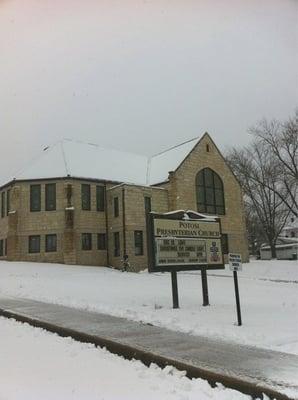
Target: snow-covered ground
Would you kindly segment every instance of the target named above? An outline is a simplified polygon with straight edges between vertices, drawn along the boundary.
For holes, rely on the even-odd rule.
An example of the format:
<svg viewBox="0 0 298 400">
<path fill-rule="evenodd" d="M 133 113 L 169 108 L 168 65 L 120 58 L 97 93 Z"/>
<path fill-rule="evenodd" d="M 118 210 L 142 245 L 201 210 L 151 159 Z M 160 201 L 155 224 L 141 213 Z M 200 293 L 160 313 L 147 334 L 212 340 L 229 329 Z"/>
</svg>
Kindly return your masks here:
<svg viewBox="0 0 298 400">
<path fill-rule="evenodd" d="M 215 389 L 211 388 L 207 382 L 200 379 L 188 379 L 180 372 L 169 366 L 162 370 L 155 365 L 148 368 L 138 361 L 129 361 L 89 344 L 80 343 L 68 338 L 63 338 L 40 329 L 0 317 L 0 400 L 69 400 L 141 400 L 196 400 L 249 400 L 250 397 L 233 390 L 227 389 L 219 385 Z"/>
<path fill-rule="evenodd" d="M 106 268 L 71 266 L 52 264 L 9 262 L 0 261 L 0 296 L 4 295 L 34 299 L 121 316 L 134 320 L 140 320 L 171 329 L 190 333 L 194 335 L 206 335 L 244 344 L 248 344 L 298 354 L 298 264 L 294 261 L 254 261 L 243 265 L 243 271 L 238 274 L 242 311 L 243 327 L 235 325 L 236 319 L 235 298 L 232 274 L 229 270 L 208 272 L 210 307 L 202 307 L 201 280 L 199 272 L 187 272 L 178 274 L 180 309 L 173 310 L 171 300 L 171 282 L 169 274 L 125 273 Z"/>
</svg>

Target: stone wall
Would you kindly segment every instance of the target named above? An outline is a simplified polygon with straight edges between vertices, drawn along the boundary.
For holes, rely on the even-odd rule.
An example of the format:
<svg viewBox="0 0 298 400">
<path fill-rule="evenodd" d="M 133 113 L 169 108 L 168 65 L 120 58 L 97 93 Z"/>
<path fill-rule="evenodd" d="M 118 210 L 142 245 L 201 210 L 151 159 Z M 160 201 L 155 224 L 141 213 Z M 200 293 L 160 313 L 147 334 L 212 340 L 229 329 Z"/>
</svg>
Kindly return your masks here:
<svg viewBox="0 0 298 400">
<path fill-rule="evenodd" d="M 243 199 L 240 185 L 233 174 L 215 145 L 208 135 L 204 135 L 202 139 L 180 166 L 175 173 L 169 173 L 169 183 L 162 186 L 169 190 L 170 202 L 170 210 L 181 209 L 197 210 L 196 187 L 195 182 L 197 173 L 202 169 L 208 167 L 215 171 L 221 177 L 224 186 L 225 206 L 225 215 L 220 215 L 222 227 L 222 232 L 228 234 L 229 246 L 230 252 L 241 253 L 244 261 L 248 261 L 248 249 L 244 214 Z"/>
</svg>

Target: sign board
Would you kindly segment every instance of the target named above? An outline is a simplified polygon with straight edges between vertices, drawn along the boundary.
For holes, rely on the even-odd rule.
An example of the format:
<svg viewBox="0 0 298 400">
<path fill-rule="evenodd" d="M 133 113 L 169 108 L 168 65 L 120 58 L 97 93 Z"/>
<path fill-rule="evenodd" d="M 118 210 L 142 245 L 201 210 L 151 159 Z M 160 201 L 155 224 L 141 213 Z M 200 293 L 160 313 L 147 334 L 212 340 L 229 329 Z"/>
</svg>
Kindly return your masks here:
<svg viewBox="0 0 298 400">
<path fill-rule="evenodd" d="M 221 241 L 221 230 L 220 221 L 218 217 L 211 218 L 192 212 L 192 218 L 190 219 L 186 212 L 176 211 L 178 212 L 162 214 L 150 213 L 149 218 L 148 242 L 149 250 L 149 272 L 162 271 L 172 271 L 202 269 L 223 269 L 224 265 Z"/>
<path fill-rule="evenodd" d="M 233 271 L 242 271 L 242 265 L 241 254 L 229 253 L 229 262 L 230 270 Z"/>
</svg>

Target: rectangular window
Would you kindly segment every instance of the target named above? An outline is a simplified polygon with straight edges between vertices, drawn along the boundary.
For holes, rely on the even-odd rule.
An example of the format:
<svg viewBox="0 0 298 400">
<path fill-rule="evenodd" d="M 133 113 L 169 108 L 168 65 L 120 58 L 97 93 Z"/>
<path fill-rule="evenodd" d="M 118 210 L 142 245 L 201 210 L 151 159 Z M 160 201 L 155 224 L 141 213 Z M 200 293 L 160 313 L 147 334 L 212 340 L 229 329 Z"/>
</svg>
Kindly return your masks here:
<svg viewBox="0 0 298 400">
<path fill-rule="evenodd" d="M 0 240 L 0 257 L 4 256 L 4 240 Z"/>
<path fill-rule="evenodd" d="M 49 234 L 45 236 L 45 251 L 48 252 L 56 252 L 57 250 L 57 235 L 55 234 Z"/>
<path fill-rule="evenodd" d="M 7 256 L 7 239 L 5 239 L 4 242 L 4 255 Z"/>
<path fill-rule="evenodd" d="M 1 217 L 4 218 L 5 216 L 5 192 L 2 192 L 1 195 Z"/>
<path fill-rule="evenodd" d="M 38 235 L 32 235 L 34 236 L 29 236 L 29 253 L 40 253 L 40 236 Z"/>
<path fill-rule="evenodd" d="M 7 215 L 9 215 L 10 207 L 10 190 L 11 189 L 7 190 L 6 195 L 6 211 Z"/>
<path fill-rule="evenodd" d="M 147 197 L 144 197 L 145 212 L 145 216 L 146 215 L 151 212 L 151 197 L 145 196 Z"/>
<path fill-rule="evenodd" d="M 99 233 L 97 236 L 97 249 L 100 250 L 106 250 L 106 234 L 104 233 Z"/>
<path fill-rule="evenodd" d="M 54 183 L 52 184 L 46 184 L 45 187 L 45 210 L 48 211 L 52 211 L 56 210 L 56 184 Z"/>
<path fill-rule="evenodd" d="M 143 231 L 134 231 L 134 235 L 135 249 L 135 255 L 138 256 L 143 255 Z"/>
<path fill-rule="evenodd" d="M 105 211 L 105 187 L 103 186 L 96 186 L 96 197 L 97 207 L 97 211 Z"/>
<path fill-rule="evenodd" d="M 91 210 L 91 188 L 89 184 L 82 184 L 81 187 L 81 194 L 82 206 L 82 210 L 87 210 L 87 211 Z"/>
<path fill-rule="evenodd" d="M 82 236 L 82 250 L 92 250 L 92 234 L 90 233 L 83 233 Z"/>
<path fill-rule="evenodd" d="M 227 234 L 222 234 L 222 248 L 223 254 L 227 254 L 229 253 L 229 249 L 228 236 Z"/>
<path fill-rule="evenodd" d="M 120 236 L 119 232 L 114 232 L 114 255 L 115 257 L 119 257 L 120 255 Z"/>
<path fill-rule="evenodd" d="M 114 217 L 118 217 L 119 215 L 119 201 L 118 197 L 115 197 L 114 200 Z"/>
<path fill-rule="evenodd" d="M 41 211 L 41 186 L 37 184 L 38 185 L 31 185 L 30 188 L 30 211 L 33 212 Z"/>
</svg>

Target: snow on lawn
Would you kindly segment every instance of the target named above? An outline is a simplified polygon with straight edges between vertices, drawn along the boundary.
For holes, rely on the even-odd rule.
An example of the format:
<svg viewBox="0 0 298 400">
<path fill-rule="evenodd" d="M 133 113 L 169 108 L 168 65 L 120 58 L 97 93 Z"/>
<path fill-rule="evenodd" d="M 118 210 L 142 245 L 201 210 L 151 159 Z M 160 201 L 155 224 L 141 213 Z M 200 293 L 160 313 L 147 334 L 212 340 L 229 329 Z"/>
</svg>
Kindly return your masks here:
<svg viewBox="0 0 298 400">
<path fill-rule="evenodd" d="M 11 320 L 0 318 L 0 398 L 12 400 L 53 400 L 84 399 L 93 400 L 97 399 L 114 400 L 149 400 L 154 399 L 159 400 L 193 400 L 197 399 L 204 400 L 216 399 L 221 400 L 249 400 L 250 397 L 233 390 L 227 389 L 220 385 L 213 389 L 207 382 L 200 379 L 187 379 L 183 373 L 169 366 L 163 370 L 152 364 L 149 369 L 139 361 L 129 361 L 89 344 L 80 343 L 68 338 L 63 338 L 40 329 Z"/>
<path fill-rule="evenodd" d="M 298 264 L 293 261 L 255 261 L 243 265 L 243 271 L 238 274 L 242 311 L 243 327 L 236 326 L 236 309 L 232 274 L 227 267 L 225 271 L 214 271 L 208 273 L 210 307 L 202 307 L 201 280 L 199 272 L 187 272 L 178 274 L 180 309 L 172 310 L 170 274 L 122 273 L 114 269 L 50 264 L 0 261 L 0 297 L 4 295 L 35 299 L 83 309 L 91 310 L 142 321 L 195 335 L 204 335 L 237 342 L 298 354 L 298 283 Z"/>
</svg>

